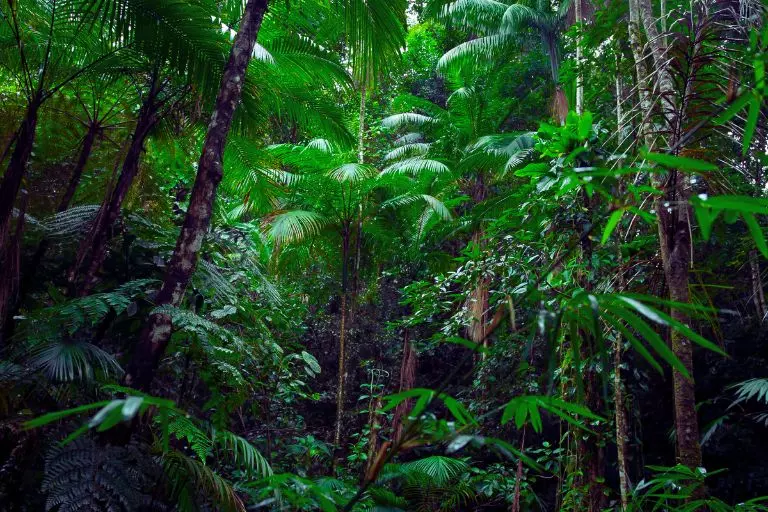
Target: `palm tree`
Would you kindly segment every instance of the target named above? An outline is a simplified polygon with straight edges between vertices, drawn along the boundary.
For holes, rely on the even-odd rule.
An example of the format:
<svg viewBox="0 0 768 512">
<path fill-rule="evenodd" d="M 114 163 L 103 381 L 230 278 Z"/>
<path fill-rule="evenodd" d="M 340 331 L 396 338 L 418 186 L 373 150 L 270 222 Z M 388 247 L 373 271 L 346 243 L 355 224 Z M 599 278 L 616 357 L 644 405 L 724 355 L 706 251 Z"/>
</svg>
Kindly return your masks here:
<svg viewBox="0 0 768 512">
<path fill-rule="evenodd" d="M 331 234 L 340 256 L 340 298 L 341 304 L 338 367 L 338 379 L 336 395 L 337 409 L 334 438 L 337 447 L 341 445 L 347 375 L 347 354 L 350 300 L 350 264 L 356 264 L 358 255 L 352 260 L 352 240 L 361 240 L 367 222 L 375 222 L 377 213 L 383 208 L 395 207 L 401 210 L 416 202 L 425 204 L 427 215 L 420 215 L 421 232 L 432 213 L 446 219 L 452 217 L 446 207 L 436 198 L 428 194 L 401 194 L 378 205 L 374 200 L 375 192 L 380 189 L 397 190 L 412 190 L 413 182 L 406 175 L 428 176 L 436 172 L 447 172 L 445 165 L 425 157 L 409 155 L 407 151 L 394 150 L 384 160 L 395 160 L 380 172 L 371 165 L 355 162 L 355 152 L 339 150 L 327 140 L 316 139 L 303 146 L 280 145 L 272 148 L 272 152 L 284 163 L 300 169 L 290 194 L 281 200 L 279 210 L 269 217 L 269 236 L 275 242 L 278 252 L 281 246 Z M 403 186 L 404 181 L 410 185 Z"/>
<path fill-rule="evenodd" d="M 222 178 L 222 162 L 227 138 L 246 77 L 246 72 L 268 4 L 266 0 L 249 0 L 241 14 L 242 18 L 222 80 L 203 149 L 189 208 L 161 290 L 157 298 L 159 304 L 179 305 L 195 267 L 205 234 L 209 227 L 217 188 Z M 347 40 L 354 70 L 366 75 L 370 65 L 375 72 L 403 47 L 405 2 L 401 1 L 394 2 L 359 0 L 344 0 L 332 5 L 342 8 L 345 15 Z M 125 379 L 146 390 L 151 382 L 156 367 L 170 339 L 172 321 L 167 315 L 153 313 L 141 337 L 133 362 Z M 235 20 L 241 16 L 232 16 Z"/>
<path fill-rule="evenodd" d="M 530 29 L 539 36 L 544 50 L 548 56 L 551 78 L 556 90 L 552 105 L 555 117 L 563 121 L 568 110 L 567 100 L 559 85 L 560 49 L 561 34 L 567 25 L 571 4 L 568 0 L 561 3 L 559 9 L 554 9 L 550 0 L 522 0 L 514 2 L 510 0 L 459 0 L 448 2 L 437 0 L 430 5 L 430 10 L 433 14 L 460 24 L 480 35 L 455 47 L 442 56 L 438 63 L 438 69 L 445 70 L 453 66 L 460 66 L 468 61 L 475 62 L 490 58 L 499 59 L 509 48 L 513 47 L 522 34 Z"/>
<path fill-rule="evenodd" d="M 504 177 L 505 171 L 520 164 L 530 152 L 533 142 L 531 134 L 507 133 L 497 133 L 511 106 L 511 99 L 489 97 L 482 78 L 464 79 L 460 74 L 454 74 L 450 77 L 455 89 L 448 99 L 446 110 L 421 98 L 402 96 L 395 102 L 424 112 L 408 112 L 392 115 L 383 121 L 388 128 L 418 127 L 426 133 L 410 132 L 403 135 L 402 139 L 412 139 L 417 141 L 404 144 L 389 154 L 416 154 L 430 152 L 443 156 L 456 171 L 456 185 L 469 199 L 469 211 L 465 213 L 465 229 L 469 229 L 471 243 L 479 249 L 484 245 L 484 225 L 486 221 L 486 211 L 482 206 L 489 198 L 490 185 L 494 175 Z M 489 320 L 489 297 L 487 280 L 480 277 L 474 290 L 467 298 L 469 317 L 467 332 L 469 339 L 478 344 L 486 344 L 489 336 L 502 317 Z M 441 142 L 431 145 L 421 142 L 427 136 Z"/>
</svg>

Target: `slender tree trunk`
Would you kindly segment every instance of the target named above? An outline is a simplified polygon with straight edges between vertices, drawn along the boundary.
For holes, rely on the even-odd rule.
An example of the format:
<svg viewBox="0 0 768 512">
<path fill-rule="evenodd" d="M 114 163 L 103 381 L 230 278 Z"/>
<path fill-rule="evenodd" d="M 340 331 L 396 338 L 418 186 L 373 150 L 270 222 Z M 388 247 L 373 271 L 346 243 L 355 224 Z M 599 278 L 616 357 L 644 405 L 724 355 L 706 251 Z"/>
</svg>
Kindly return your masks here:
<svg viewBox="0 0 768 512">
<path fill-rule="evenodd" d="M 661 255 L 670 297 L 672 301 L 688 304 L 690 299 L 688 266 L 692 248 L 690 234 L 689 212 L 684 176 L 676 171 L 670 171 L 659 183 L 664 193 L 656 202 Z M 677 458 L 680 463 L 692 468 L 700 467 L 702 463 L 693 374 L 693 352 L 691 342 L 674 329 L 670 334 L 672 349 L 691 377 L 686 377 L 673 368 L 673 376 L 677 446 Z M 655 69 L 663 116 L 670 133 L 669 147 L 674 147 L 680 135 L 682 115 L 677 108 L 674 82 L 669 70 L 670 57 L 657 29 L 650 0 L 636 0 L 640 17 L 644 26 L 655 65 Z M 675 320 L 687 325 L 690 321 L 683 311 L 671 307 L 670 314 Z"/>
<path fill-rule="evenodd" d="M 353 276 L 352 297 L 353 297 L 352 310 L 356 309 L 357 303 L 357 297 L 359 292 L 359 288 L 361 256 L 363 232 L 363 206 L 362 201 L 358 204 L 357 221 L 357 225 L 355 247 L 355 255 Z M 360 85 L 360 96 L 359 121 L 357 155 L 359 164 L 364 164 L 365 150 L 364 140 L 365 128 L 366 96 L 367 85 L 365 80 Z"/>
<path fill-rule="evenodd" d="M 16 198 L 19 192 L 34 145 L 39 109 L 42 102 L 42 95 L 38 92 L 28 105 L 24 119 L 19 130 L 9 164 L 0 184 L 0 248 L 4 247 L 10 227 L 12 213 Z"/>
<path fill-rule="evenodd" d="M 559 84 L 559 68 L 560 62 L 559 51 L 557 47 L 557 41 L 553 38 L 546 35 L 542 35 L 543 42 L 549 58 L 551 75 L 555 91 L 552 100 L 551 109 L 553 118 L 562 124 L 564 123 L 569 109 L 568 101 L 562 89 Z"/>
<path fill-rule="evenodd" d="M 10 317 L 15 308 L 19 288 L 21 261 L 21 253 L 22 237 L 25 220 L 25 215 L 29 196 L 26 191 L 22 189 L 21 193 L 22 197 L 19 209 L 19 215 L 15 227 L 13 235 L 8 239 L 8 243 L 0 249 L 0 256 L 4 265 L 0 268 L 0 347 L 4 343 L 10 333 L 9 327 L 12 321 Z"/>
<path fill-rule="evenodd" d="M 581 31 L 583 15 L 582 12 L 582 0 L 576 0 L 574 5 L 575 9 L 575 22 L 579 31 L 576 41 L 576 64 L 577 68 L 576 81 L 576 103 L 575 108 L 577 114 L 581 115 L 584 110 L 584 93 L 582 69 L 582 44 L 580 31 Z"/>
<path fill-rule="evenodd" d="M 348 289 L 348 265 L 350 238 L 350 226 L 348 221 L 342 227 L 342 249 L 341 253 L 342 263 L 342 270 L 341 311 L 339 341 L 338 368 L 338 374 L 336 400 L 336 417 L 334 433 L 334 444 L 337 450 L 341 449 L 342 426 L 344 417 L 345 389 L 347 377 L 347 369 L 346 364 L 347 352 L 346 348 L 347 328 Z"/>
<path fill-rule="evenodd" d="M 682 176 L 673 170 L 667 178 L 674 183 L 666 192 L 664 199 L 657 202 L 657 206 L 661 254 L 671 301 L 689 304 L 689 280 L 688 269 L 691 244 L 686 199 L 682 189 Z M 693 354 L 691 342 L 677 331 L 673 329 L 670 335 L 672 349 L 691 377 L 686 377 L 677 370 L 673 370 L 675 413 L 675 424 L 677 436 L 677 457 L 679 462 L 691 468 L 700 467 L 702 463 L 693 376 Z M 676 320 L 687 325 L 689 320 L 682 310 L 672 308 L 670 314 Z M 675 206 L 666 208 L 665 202 Z"/>
<path fill-rule="evenodd" d="M 752 249 L 749 253 L 749 261 L 751 273 L 751 280 L 753 292 L 753 300 L 755 305 L 758 321 L 761 325 L 765 321 L 768 314 L 768 310 L 766 306 L 762 276 L 759 257 L 756 250 Z M 754 194 L 757 198 L 761 196 L 763 186 L 762 181 L 762 163 L 759 161 L 755 167 L 754 188 Z M 765 139 L 768 138 L 768 133 L 764 139 L 764 148 L 765 146 Z"/>
<path fill-rule="evenodd" d="M 74 263 L 69 272 L 67 277 L 71 295 L 84 296 L 91 291 L 96 281 L 96 273 L 104 261 L 112 227 L 120 215 L 122 204 L 138 172 L 145 141 L 157 121 L 158 107 L 157 100 L 161 87 L 157 74 L 154 74 L 147 96 L 142 105 L 126 156 L 116 185 L 100 209 L 87 236 L 81 242 Z"/>
<path fill-rule="evenodd" d="M 629 436 L 628 433 L 628 421 L 624 403 L 623 384 L 621 370 L 623 347 L 623 341 L 621 336 L 617 336 L 614 353 L 614 399 L 617 453 L 617 461 L 619 478 L 621 509 L 623 511 L 627 510 L 630 492 L 630 484 L 627 461 Z"/>
<path fill-rule="evenodd" d="M 513 498 L 513 502 L 510 509 L 510 512 L 520 512 L 520 507 L 521 487 L 523 475 L 523 469 L 522 458 L 519 458 L 517 464 L 516 474 Z M 526 432 L 527 430 L 527 425 L 523 425 L 520 447 L 520 454 L 524 453 Z"/>
<path fill-rule="evenodd" d="M 576 446 L 580 475 L 577 481 L 580 486 L 586 490 L 584 509 L 590 512 L 601 512 L 605 505 L 604 483 L 605 469 L 604 450 L 599 441 L 605 436 L 602 428 L 595 428 L 596 434 L 592 434 L 576 429 Z M 604 405 L 600 390 L 600 378 L 595 365 L 587 363 L 583 374 L 584 404 L 592 411 L 601 411 Z M 584 237 L 581 243 L 582 250 L 581 259 L 586 270 L 580 279 L 585 292 L 592 293 L 594 284 L 590 276 L 592 268 L 593 245 L 590 237 Z M 581 357 L 583 361 L 588 361 L 598 353 L 598 348 L 594 345 L 595 337 L 586 330 L 580 330 L 578 334 L 581 341 Z M 582 203 L 588 217 L 581 226 L 582 232 L 586 232 L 592 223 L 593 209 L 593 203 L 586 191 L 582 188 Z"/>
<path fill-rule="evenodd" d="M 614 402 L 617 454 L 617 467 L 619 475 L 619 483 L 621 512 L 626 511 L 629 503 L 630 483 L 627 462 L 629 437 L 628 432 L 628 422 L 625 408 L 621 370 L 623 350 L 623 337 L 617 333 L 614 348 Z M 619 70 L 619 60 L 617 56 L 616 63 L 616 75 L 615 80 L 617 111 L 617 131 L 621 140 L 621 135 L 624 131 L 624 127 L 622 103 L 622 85 Z M 623 237 L 623 230 L 621 224 L 617 228 L 616 256 L 620 266 L 618 276 L 619 291 L 623 292 L 626 288 L 626 283 L 623 265 L 623 258 L 621 250 L 621 241 Z M 620 182 L 619 191 L 623 194 L 625 189 Z M 624 163 L 620 160 L 619 166 Z"/>
<path fill-rule="evenodd" d="M 749 260 L 751 272 L 751 280 L 753 292 L 753 301 L 755 305 L 757 318 L 759 323 L 763 323 L 765 321 L 767 313 L 761 272 L 758 255 L 757 251 L 753 249 L 749 251 Z"/>
<path fill-rule="evenodd" d="M 398 392 L 402 392 L 413 388 L 415 384 L 417 361 L 417 355 L 410 338 L 410 331 L 405 327 L 403 335 L 403 351 L 401 363 Z M 403 417 L 410 408 L 410 400 L 406 400 L 397 405 L 393 416 L 392 425 L 393 436 L 392 437 L 395 443 L 399 442 L 403 436 L 402 425 Z"/>
<path fill-rule="evenodd" d="M 634 61 L 636 74 L 636 86 L 638 94 L 640 109 L 640 122 L 638 132 L 638 138 L 644 141 L 644 142 L 650 149 L 653 144 L 653 140 L 650 128 L 650 118 L 652 109 L 652 105 L 648 83 L 648 73 L 644 58 L 643 45 L 641 35 L 639 11 L 637 4 L 637 0 L 629 0 L 629 13 L 628 34 Z"/>
<path fill-rule="evenodd" d="M 87 129 L 77 161 L 64 194 L 61 199 L 56 212 L 62 212 L 68 209 L 78 187 L 85 167 L 89 159 L 97 136 L 100 130 L 100 127 L 97 122 L 92 122 Z"/>
<path fill-rule="evenodd" d="M 224 70 L 220 87 L 202 151 L 187 213 L 161 288 L 156 299 L 158 305 L 170 304 L 177 307 L 181 303 L 187 286 L 195 269 L 204 238 L 209 228 L 217 188 L 223 176 L 222 160 L 226 141 L 234 113 L 239 102 L 248 64 L 251 58 L 262 21 L 268 7 L 268 0 L 248 0 L 239 29 Z M 170 316 L 152 313 L 143 331 L 125 378 L 126 383 L 144 390 L 148 390 L 159 362 L 165 351 L 171 336 L 172 323 Z"/>
<path fill-rule="evenodd" d="M 489 280 L 482 275 L 477 278 L 474 288 L 470 293 L 467 302 L 467 306 L 470 314 L 469 323 L 467 327 L 467 336 L 473 343 L 487 347 L 487 313 L 489 306 Z M 485 176 L 479 171 L 477 176 L 473 181 L 469 192 L 473 205 L 478 205 L 487 198 L 487 186 L 485 182 Z M 472 242 L 479 248 L 484 248 L 484 236 L 482 226 L 478 226 L 472 236 Z M 485 351 L 480 356 L 485 358 Z"/>
</svg>

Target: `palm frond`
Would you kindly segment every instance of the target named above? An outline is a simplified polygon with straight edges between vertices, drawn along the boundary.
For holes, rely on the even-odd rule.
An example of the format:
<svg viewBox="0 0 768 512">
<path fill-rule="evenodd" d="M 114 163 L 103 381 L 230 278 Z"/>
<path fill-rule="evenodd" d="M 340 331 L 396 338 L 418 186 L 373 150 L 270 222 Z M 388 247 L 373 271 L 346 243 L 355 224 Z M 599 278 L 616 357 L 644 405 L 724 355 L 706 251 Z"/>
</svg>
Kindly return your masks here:
<svg viewBox="0 0 768 512">
<path fill-rule="evenodd" d="M 115 357 L 102 349 L 88 342 L 81 340 L 75 341 L 57 341 L 37 346 L 32 350 L 28 363 L 31 367 L 43 372 L 49 380 L 56 382 L 66 382 L 78 380 L 92 380 L 94 376 L 94 368 L 99 368 L 104 375 L 111 375 L 118 376 L 122 375 L 123 371 Z"/>
<path fill-rule="evenodd" d="M 409 462 L 404 463 L 400 465 L 401 472 L 407 476 L 416 473 L 420 473 L 430 478 L 436 486 L 444 485 L 470 470 L 469 464 L 462 460 L 443 456 L 430 456 L 424 458 Z"/>
<path fill-rule="evenodd" d="M 398 160 L 405 157 L 423 156 L 426 155 L 430 147 L 429 143 L 414 142 L 416 143 L 403 144 L 385 154 L 383 158 L 384 161 Z"/>
<path fill-rule="evenodd" d="M 426 172 L 438 174 L 450 172 L 449 168 L 444 164 L 436 160 L 415 157 L 401 160 L 390 165 L 382 170 L 381 175 L 394 174 L 402 174 L 415 175 Z"/>
<path fill-rule="evenodd" d="M 384 128 L 395 129 L 408 125 L 415 126 L 422 126 L 434 122 L 434 118 L 425 115 L 412 112 L 396 114 L 387 117 L 382 121 L 382 125 Z"/>
<path fill-rule="evenodd" d="M 346 182 L 353 183 L 361 181 L 371 177 L 375 176 L 377 172 L 375 168 L 369 165 L 356 163 L 347 163 L 331 170 L 328 175 L 335 180 L 342 183 Z"/>
<path fill-rule="evenodd" d="M 467 41 L 458 45 L 447 52 L 438 60 L 437 67 L 438 71 L 444 71 L 455 65 L 460 66 L 464 63 L 478 63 L 495 55 L 504 50 L 510 43 L 510 39 L 504 34 L 497 33 Z"/>
<path fill-rule="evenodd" d="M 310 236 L 318 234 L 328 223 L 327 218 L 315 212 L 302 210 L 294 210 L 281 213 L 272 218 L 268 231 L 268 235 L 274 240 L 280 242 L 288 243 L 302 240 Z"/>
<path fill-rule="evenodd" d="M 422 142 L 424 138 L 423 134 L 416 132 L 410 132 L 406 133 L 394 140 L 394 145 L 397 146 Z"/>
</svg>

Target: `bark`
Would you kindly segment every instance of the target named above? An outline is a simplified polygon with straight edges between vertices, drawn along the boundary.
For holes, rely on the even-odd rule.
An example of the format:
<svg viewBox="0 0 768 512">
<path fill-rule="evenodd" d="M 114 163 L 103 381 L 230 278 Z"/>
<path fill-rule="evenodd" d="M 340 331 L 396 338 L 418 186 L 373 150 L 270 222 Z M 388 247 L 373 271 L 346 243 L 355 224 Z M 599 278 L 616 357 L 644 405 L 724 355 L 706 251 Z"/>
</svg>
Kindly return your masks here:
<svg viewBox="0 0 768 512">
<path fill-rule="evenodd" d="M 76 164 L 73 170 L 66 190 L 57 208 L 57 212 L 62 212 L 68 209 L 79 184 L 84 170 L 90 156 L 97 136 L 101 129 L 98 123 L 94 122 L 88 126 Z"/>
<path fill-rule="evenodd" d="M 25 116 L 17 135 L 15 145 L 6 171 L 0 184 L 0 248 L 5 247 L 6 238 L 9 232 L 14 204 L 20 189 L 34 145 L 39 109 L 42 102 L 42 96 L 39 92 L 29 103 Z"/>
<path fill-rule="evenodd" d="M 692 248 L 690 233 L 690 214 L 687 204 L 687 197 L 683 175 L 673 170 L 659 183 L 664 193 L 657 201 L 656 208 L 662 261 L 671 301 L 689 303 L 689 281 L 688 266 Z M 688 373 L 688 377 L 673 369 L 675 420 L 678 462 L 692 468 L 700 467 L 702 463 L 693 374 L 693 352 L 691 342 L 674 329 L 670 334 L 671 348 Z M 669 147 L 676 148 L 684 113 L 678 112 L 674 82 L 669 70 L 667 49 L 657 29 L 650 0 L 636 0 L 640 18 L 645 29 L 654 64 L 664 120 L 670 134 Z M 671 307 L 670 314 L 675 320 L 687 325 L 690 321 L 682 311 Z"/>
<path fill-rule="evenodd" d="M 268 6 L 268 0 L 248 0 L 240 27 L 235 39 L 225 68 L 199 161 L 197 174 L 191 195 L 188 210 L 161 288 L 156 299 L 157 305 L 180 305 L 187 286 L 195 269 L 204 238 L 209 228 L 217 188 L 223 176 L 223 153 L 235 110 L 240 100 L 246 72 L 261 25 Z M 127 370 L 125 380 L 129 385 L 145 390 L 149 389 L 156 369 L 170 339 L 172 326 L 171 317 L 152 313 L 140 337 L 135 354 Z"/>
<path fill-rule="evenodd" d="M 477 281 L 467 300 L 467 307 L 470 313 L 469 324 L 467 328 L 467 336 L 473 343 L 487 347 L 487 335 L 486 330 L 488 322 L 487 313 L 489 306 L 489 282 L 487 278 L 481 275 Z M 473 205 L 478 205 L 487 198 L 487 187 L 483 173 L 479 172 L 477 176 L 472 182 L 469 192 Z M 472 237 L 472 242 L 480 248 L 484 247 L 484 236 L 482 227 L 478 227 Z M 485 351 L 481 356 L 485 358 Z"/>
<path fill-rule="evenodd" d="M 628 421 L 624 403 L 623 384 L 621 372 L 623 349 L 623 339 L 621 335 L 617 334 L 614 347 L 614 414 L 616 433 L 617 457 L 621 511 L 626 511 L 629 503 L 630 487 L 629 473 L 627 467 L 628 445 L 629 441 L 628 430 Z M 617 122 L 617 130 L 620 135 L 624 132 L 624 127 L 622 107 L 622 85 L 619 70 L 619 60 L 617 56 L 616 63 L 616 76 L 615 81 L 617 110 L 616 108 Z M 624 273 L 623 260 L 621 249 L 621 243 L 624 233 L 622 226 L 618 224 L 617 229 L 616 257 L 620 265 L 618 276 L 619 291 L 623 292 L 626 288 L 626 281 Z M 619 187 L 620 195 L 624 193 L 625 187 L 620 183 Z M 619 165 L 623 165 L 623 161 L 620 160 Z"/>
<path fill-rule="evenodd" d="M 576 103 L 575 108 L 577 114 L 582 115 L 584 108 L 584 95 L 583 78 L 581 69 L 582 65 L 582 48 L 581 35 L 579 34 L 576 41 L 576 63 L 577 67 L 576 84 Z M 575 22 L 580 30 L 583 17 L 582 10 L 582 0 L 576 0 L 574 5 L 575 9 Z"/>
<path fill-rule="evenodd" d="M 584 509 L 593 512 L 601 512 L 605 506 L 605 496 L 604 492 L 605 470 L 604 450 L 599 441 L 604 435 L 601 429 L 595 428 L 596 435 L 583 431 L 577 430 L 576 437 L 578 464 L 580 475 L 577 479 L 577 484 L 586 490 L 586 503 L 582 505 Z M 600 378 L 594 364 L 586 364 L 583 377 L 584 397 L 584 404 L 593 412 L 601 411 L 604 405 L 600 391 Z M 592 268 L 593 244 L 589 237 L 583 237 L 581 243 L 581 257 L 585 270 L 584 274 L 579 277 L 584 290 L 589 293 L 593 291 L 594 284 L 590 277 Z M 578 334 L 580 338 L 581 357 L 583 361 L 588 361 L 594 357 L 598 350 L 594 345 L 595 337 L 585 330 L 580 330 Z M 582 204 L 588 216 L 581 227 L 581 232 L 588 232 L 592 223 L 593 202 L 586 191 L 582 189 Z"/>
<path fill-rule="evenodd" d="M 346 345 L 347 331 L 348 285 L 347 287 L 348 275 L 348 265 L 350 238 L 350 227 L 348 222 L 342 226 L 342 249 L 341 253 L 342 263 L 341 319 L 340 317 L 340 323 L 337 390 L 336 397 L 336 417 L 334 433 L 334 443 L 338 451 L 341 446 L 342 425 L 344 416 L 345 390 L 347 375 L 346 359 L 347 355 Z"/>
<path fill-rule="evenodd" d="M 768 311 L 765 300 L 764 289 L 761 272 L 758 253 L 754 248 L 749 253 L 749 260 L 751 275 L 751 281 L 753 292 L 753 300 L 755 305 L 757 318 L 759 323 L 765 322 Z M 754 184 L 754 195 L 759 198 L 763 187 L 762 180 L 762 164 L 758 163 L 755 167 Z M 765 147 L 765 138 L 763 141 L 763 147 Z M 768 138 L 768 133 L 765 137 Z"/>
<path fill-rule="evenodd" d="M 158 97 L 161 87 L 156 73 L 152 79 L 148 93 L 141 107 L 135 128 L 116 184 L 99 211 L 87 236 L 81 241 L 75 261 L 67 276 L 70 295 L 85 296 L 91 291 L 96 282 L 96 275 L 106 256 L 107 245 L 111 237 L 112 227 L 120 215 L 122 204 L 138 172 L 145 141 L 158 120 Z"/>
<path fill-rule="evenodd" d="M 641 113 L 641 119 L 637 137 L 642 140 L 650 149 L 653 145 L 653 139 L 649 125 L 652 108 L 652 104 L 648 84 L 648 73 L 646 64 L 644 58 L 643 46 L 641 38 L 640 25 L 639 9 L 637 5 L 637 0 L 629 0 L 629 13 L 628 34 L 635 66 L 638 96 Z"/>
<path fill-rule="evenodd" d="M 523 475 L 523 469 L 522 458 L 519 458 L 517 464 L 515 483 L 513 498 L 513 502 L 510 509 L 511 512 L 520 512 L 520 507 L 521 487 Z M 523 425 L 522 435 L 519 452 L 524 454 L 527 425 Z"/>
<path fill-rule="evenodd" d="M 402 392 L 413 388 L 415 384 L 417 361 L 417 355 L 410 338 L 410 333 L 407 327 L 404 331 L 403 353 L 401 363 L 400 376 L 398 392 Z M 410 399 L 399 403 L 394 412 L 392 423 L 393 439 L 396 444 L 401 441 L 403 434 L 403 428 L 402 421 L 404 416 L 410 407 Z"/>
<path fill-rule="evenodd" d="M 11 315 L 15 308 L 19 288 L 21 260 L 21 253 L 22 237 L 26 210 L 29 196 L 26 191 L 22 191 L 22 195 L 18 218 L 15 227 L 13 235 L 8 239 L 8 243 L 2 248 L 0 256 L 3 264 L 0 268 L 0 346 L 4 343 L 10 333 L 9 328 L 12 322 Z"/>
<path fill-rule="evenodd" d="M 661 253 L 670 299 L 675 302 L 689 303 L 689 281 L 688 268 L 691 245 L 687 206 L 683 203 L 686 199 L 682 192 L 682 177 L 676 172 L 672 172 L 669 177 L 670 182 L 679 182 L 669 187 L 663 199 L 657 206 Z M 691 377 L 686 377 L 677 370 L 673 370 L 675 414 L 675 424 L 677 436 L 677 461 L 691 468 L 701 467 L 701 454 L 693 375 L 693 354 L 691 342 L 674 329 L 670 334 L 672 349 Z M 669 314 L 676 320 L 687 325 L 690 319 L 680 310 L 672 308 Z M 680 206 L 665 206 L 665 204 L 676 205 Z"/>
<path fill-rule="evenodd" d="M 623 511 L 627 510 L 630 492 L 630 481 L 627 467 L 628 447 L 629 438 L 628 433 L 628 421 L 624 403 L 623 384 L 621 372 L 623 345 L 622 337 L 618 336 L 616 341 L 614 355 L 614 399 L 617 455 L 617 459 L 619 478 L 621 509 Z"/>
<path fill-rule="evenodd" d="M 766 320 L 766 305 L 763 287 L 762 278 L 757 251 L 753 249 L 749 253 L 749 260 L 751 272 L 751 279 L 753 291 L 753 300 L 755 305 L 757 317 L 759 322 L 762 323 Z"/>
<path fill-rule="evenodd" d="M 359 292 L 359 286 L 361 257 L 363 230 L 363 207 L 362 200 L 358 206 L 357 219 L 357 226 L 355 248 L 355 255 L 352 292 L 353 298 L 353 310 L 357 304 L 357 296 Z M 357 155 L 359 164 L 364 164 L 364 152 L 365 148 L 364 143 L 365 123 L 366 101 L 366 83 L 364 80 L 360 86 L 360 96 L 359 121 Z"/>
</svg>

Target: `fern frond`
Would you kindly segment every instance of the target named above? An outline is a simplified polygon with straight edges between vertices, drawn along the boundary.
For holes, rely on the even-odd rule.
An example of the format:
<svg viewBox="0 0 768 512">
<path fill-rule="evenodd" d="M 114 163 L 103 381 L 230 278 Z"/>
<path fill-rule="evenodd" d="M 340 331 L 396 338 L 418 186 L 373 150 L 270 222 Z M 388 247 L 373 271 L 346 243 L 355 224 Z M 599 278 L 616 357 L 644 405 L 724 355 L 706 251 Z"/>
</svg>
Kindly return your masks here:
<svg viewBox="0 0 768 512">
<path fill-rule="evenodd" d="M 245 512 L 245 506 L 231 484 L 224 478 L 216 473 L 212 469 L 200 462 L 174 450 L 162 456 L 162 463 L 166 476 L 171 483 L 172 495 L 181 501 L 189 503 L 196 503 L 199 492 L 219 510 L 239 512 Z"/>
<path fill-rule="evenodd" d="M 231 453 L 234 464 L 244 469 L 250 475 L 255 474 L 263 478 L 267 477 L 273 474 L 272 470 L 269 464 L 262 454 L 250 443 L 245 439 L 228 431 L 216 431 L 215 438 L 217 444 L 221 445 L 223 449 Z"/>
</svg>

